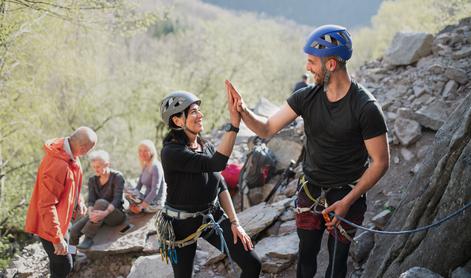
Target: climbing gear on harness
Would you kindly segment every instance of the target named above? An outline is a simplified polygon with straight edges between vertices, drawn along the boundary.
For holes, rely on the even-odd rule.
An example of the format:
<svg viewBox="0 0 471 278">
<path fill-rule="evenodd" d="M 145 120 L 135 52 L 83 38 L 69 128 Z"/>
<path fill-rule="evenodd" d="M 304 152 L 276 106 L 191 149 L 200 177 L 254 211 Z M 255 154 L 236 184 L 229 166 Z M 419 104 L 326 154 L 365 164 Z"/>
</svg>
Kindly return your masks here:
<svg viewBox="0 0 471 278">
<path fill-rule="evenodd" d="M 211 213 L 215 206 L 211 205 L 208 209 L 194 213 L 176 209 L 166 205 L 163 209 L 158 212 L 157 217 L 156 226 L 157 236 L 160 243 L 160 252 L 162 256 L 162 260 L 165 260 L 168 265 L 169 258 L 176 265 L 178 260 L 176 252 L 176 248 L 182 248 L 190 245 L 196 242 L 203 232 L 210 230 L 209 235 L 214 231 L 220 239 L 221 252 L 225 253 L 228 257 L 232 267 L 232 261 L 227 244 L 224 238 L 223 231 L 219 223 L 225 218 L 223 216 L 217 223 Z M 203 218 L 202 223 L 195 232 L 180 240 L 176 240 L 176 238 L 173 227 L 172 222 L 174 219 L 181 220 L 198 217 L 200 216 Z M 213 203 L 217 201 L 216 199 Z"/>
<path fill-rule="evenodd" d="M 314 198 L 310 192 L 307 185 L 307 181 L 304 175 L 300 177 L 300 187 L 298 192 L 303 189 L 307 197 L 314 203 L 310 207 L 306 207 L 302 208 L 297 206 L 297 203 L 295 209 L 296 213 L 311 212 L 315 214 L 322 214 L 326 222 L 330 222 L 331 220 L 327 214 L 321 212 L 329 206 L 326 198 L 326 194 L 332 189 L 330 188 L 321 188 L 321 193 L 318 198 Z M 335 226 L 339 231 L 348 241 L 352 242 L 356 242 L 340 224 Z M 349 184 L 350 187 L 353 187 L 353 185 Z"/>
</svg>

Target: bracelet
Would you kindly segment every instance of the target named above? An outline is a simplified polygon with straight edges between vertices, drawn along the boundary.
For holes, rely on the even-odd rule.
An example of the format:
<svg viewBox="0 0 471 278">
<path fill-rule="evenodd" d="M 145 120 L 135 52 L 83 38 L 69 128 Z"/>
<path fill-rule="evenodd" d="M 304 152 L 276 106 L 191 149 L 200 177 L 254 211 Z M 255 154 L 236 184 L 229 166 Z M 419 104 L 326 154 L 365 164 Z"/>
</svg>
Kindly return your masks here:
<svg viewBox="0 0 471 278">
<path fill-rule="evenodd" d="M 235 219 L 230 221 L 231 225 L 240 226 L 240 224 L 238 220 L 239 219 Z"/>
</svg>

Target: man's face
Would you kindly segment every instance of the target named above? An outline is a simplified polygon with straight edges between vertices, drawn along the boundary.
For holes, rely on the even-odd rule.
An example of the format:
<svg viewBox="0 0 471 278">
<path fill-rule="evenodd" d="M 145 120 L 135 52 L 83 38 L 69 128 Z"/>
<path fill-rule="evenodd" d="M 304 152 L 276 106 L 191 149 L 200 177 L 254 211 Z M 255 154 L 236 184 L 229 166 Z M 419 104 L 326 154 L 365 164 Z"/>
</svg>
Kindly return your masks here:
<svg viewBox="0 0 471 278">
<path fill-rule="evenodd" d="M 318 85 L 322 85 L 324 80 L 324 74 L 322 68 L 322 61 L 319 57 L 307 54 L 306 70 L 312 73 L 314 83 Z"/>
<path fill-rule="evenodd" d="M 91 144 L 80 145 L 77 154 L 77 156 L 81 157 L 87 154 L 95 147 L 95 143 L 91 143 Z"/>
</svg>

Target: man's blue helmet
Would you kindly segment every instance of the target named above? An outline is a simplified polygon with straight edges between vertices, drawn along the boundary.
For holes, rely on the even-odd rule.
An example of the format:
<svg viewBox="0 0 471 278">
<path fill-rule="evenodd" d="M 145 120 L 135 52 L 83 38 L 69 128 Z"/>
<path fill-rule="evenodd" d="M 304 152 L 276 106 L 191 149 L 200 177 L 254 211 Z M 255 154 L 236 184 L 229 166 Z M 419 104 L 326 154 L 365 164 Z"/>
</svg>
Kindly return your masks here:
<svg viewBox="0 0 471 278">
<path fill-rule="evenodd" d="M 304 47 L 304 52 L 314 56 L 321 57 L 336 56 L 340 58 L 344 61 L 346 61 L 350 59 L 352 55 L 352 41 L 351 36 L 348 32 L 345 27 L 340 26 L 336 25 L 324 25 L 315 29 L 310 35 Z"/>
</svg>

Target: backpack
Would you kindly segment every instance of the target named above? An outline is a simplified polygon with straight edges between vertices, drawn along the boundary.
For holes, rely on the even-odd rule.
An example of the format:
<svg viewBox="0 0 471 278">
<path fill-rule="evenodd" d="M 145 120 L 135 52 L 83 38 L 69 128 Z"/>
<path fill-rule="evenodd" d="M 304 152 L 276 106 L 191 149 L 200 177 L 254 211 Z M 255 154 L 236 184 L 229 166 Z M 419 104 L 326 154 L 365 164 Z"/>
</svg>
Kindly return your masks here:
<svg viewBox="0 0 471 278">
<path fill-rule="evenodd" d="M 250 189 L 260 187 L 264 185 L 274 175 L 276 168 L 276 159 L 273 153 L 260 138 L 254 140 L 255 144 L 252 150 L 247 155 L 246 161 L 241 171 L 242 187 L 247 187 Z"/>
</svg>

